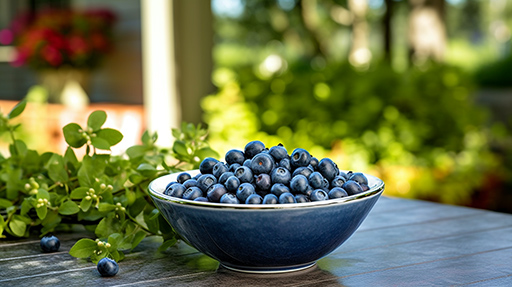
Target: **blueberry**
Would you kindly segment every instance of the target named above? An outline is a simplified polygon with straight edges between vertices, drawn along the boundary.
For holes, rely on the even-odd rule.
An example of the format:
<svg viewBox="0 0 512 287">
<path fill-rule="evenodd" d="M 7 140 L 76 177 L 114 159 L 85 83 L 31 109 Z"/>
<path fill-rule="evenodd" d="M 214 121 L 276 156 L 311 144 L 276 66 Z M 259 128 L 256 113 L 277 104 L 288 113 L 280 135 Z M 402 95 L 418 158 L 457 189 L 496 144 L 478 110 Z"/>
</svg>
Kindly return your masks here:
<svg viewBox="0 0 512 287">
<path fill-rule="evenodd" d="M 266 174 L 267 173 L 263 173 L 256 176 L 255 177 L 255 184 L 258 189 L 262 191 L 267 191 L 271 189 L 272 184 L 271 180 L 270 175 Z"/>
<path fill-rule="evenodd" d="M 229 171 L 224 173 L 218 178 L 218 183 L 225 184 L 226 181 L 229 177 L 234 176 L 234 173 Z"/>
<path fill-rule="evenodd" d="M 342 185 L 342 188 L 346 191 L 348 195 L 354 195 L 363 192 L 363 190 L 359 184 L 355 181 L 351 180 L 349 180 Z"/>
<path fill-rule="evenodd" d="M 234 173 L 237 168 L 241 166 L 241 164 L 235 163 L 234 163 L 230 165 L 229 166 L 228 172 L 230 172 Z"/>
<path fill-rule="evenodd" d="M 339 187 L 334 187 L 329 191 L 328 196 L 331 199 L 340 198 L 348 196 L 348 194 L 343 188 Z"/>
<path fill-rule="evenodd" d="M 340 175 L 338 175 L 332 180 L 331 184 L 331 188 L 337 187 L 341 187 L 346 181 L 346 178 Z"/>
<path fill-rule="evenodd" d="M 366 191 L 370 189 L 368 185 L 367 184 L 361 183 L 360 185 L 363 191 Z"/>
<path fill-rule="evenodd" d="M 278 164 L 279 167 L 282 167 L 288 169 L 290 171 L 292 170 L 291 163 L 290 159 L 288 158 L 283 158 L 285 159 L 280 160 Z"/>
<path fill-rule="evenodd" d="M 238 164 L 242 165 L 245 159 L 245 155 L 244 154 L 241 150 L 233 149 L 231 150 L 229 150 L 225 155 L 225 160 L 228 165 Z"/>
<path fill-rule="evenodd" d="M 330 159 L 328 158 L 323 158 L 319 163 L 317 169 L 330 183 L 338 174 L 339 170 L 335 163 Z"/>
<path fill-rule="evenodd" d="M 245 147 L 244 152 L 246 160 L 247 159 L 251 159 L 257 154 L 264 150 L 265 150 L 265 145 L 260 141 L 259 141 L 255 140 L 257 141 L 252 141 L 248 143 Z"/>
<path fill-rule="evenodd" d="M 195 186 L 194 186 L 185 190 L 185 191 L 183 194 L 183 199 L 192 200 L 196 199 L 195 198 L 203 196 L 203 192 L 199 187 Z"/>
<path fill-rule="evenodd" d="M 289 184 L 290 181 L 292 176 L 289 170 L 283 167 L 278 167 L 274 169 L 273 169 L 271 173 L 271 179 L 272 183 L 276 183 Z"/>
<path fill-rule="evenodd" d="M 277 146 L 274 146 L 269 149 L 269 154 L 274 158 L 276 162 L 278 162 L 285 158 L 288 158 L 288 153 L 286 149 L 282 144 L 278 144 Z"/>
<path fill-rule="evenodd" d="M 50 252 L 56 252 L 59 250 L 60 246 L 60 242 L 58 238 L 56 236 L 52 235 L 45 235 L 40 241 L 40 246 L 43 252 L 49 253 Z"/>
<path fill-rule="evenodd" d="M 198 184 L 196 185 L 204 192 L 206 192 L 209 188 L 211 186 L 217 183 L 218 182 L 216 177 L 212 174 L 204 174 L 200 176 L 197 181 Z"/>
<path fill-rule="evenodd" d="M 290 193 L 290 189 L 285 185 L 281 183 L 277 183 L 273 185 L 272 185 L 271 189 L 271 193 L 277 196 L 278 197 L 283 193 Z"/>
<path fill-rule="evenodd" d="M 297 203 L 303 203 L 310 202 L 310 200 L 308 196 L 304 194 L 298 194 L 294 196 Z"/>
<path fill-rule="evenodd" d="M 178 174 L 177 178 L 177 182 L 183 184 L 186 180 L 191 179 L 191 175 L 190 174 L 186 172 L 181 172 L 183 173 Z"/>
<path fill-rule="evenodd" d="M 324 188 L 324 180 L 327 180 L 318 172 L 312 172 L 308 178 L 308 181 L 311 186 L 316 189 Z"/>
<path fill-rule="evenodd" d="M 251 167 L 251 159 L 246 159 L 242 165 L 243 166 L 245 166 L 249 168 Z"/>
<path fill-rule="evenodd" d="M 202 174 L 212 174 L 213 166 L 219 162 L 217 159 L 209 157 L 208 157 L 204 159 L 203 160 L 200 164 L 199 169 Z"/>
<path fill-rule="evenodd" d="M 164 194 L 175 197 L 180 198 L 182 198 L 184 193 L 187 188 L 182 184 L 178 183 L 172 185 L 164 191 Z"/>
<path fill-rule="evenodd" d="M 357 172 L 356 173 L 352 173 L 348 180 L 352 180 L 357 182 L 361 185 L 362 184 L 368 185 L 368 181 L 366 177 L 363 173 Z"/>
<path fill-rule="evenodd" d="M 229 192 L 236 193 L 240 185 L 240 181 L 239 180 L 236 176 L 232 175 L 233 176 L 229 176 L 224 183 L 224 185 L 228 191 Z"/>
<path fill-rule="evenodd" d="M 349 176 L 347 175 L 348 174 L 342 171 L 339 171 L 338 174 L 338 176 L 340 176 L 344 178 L 346 182 L 348 180 Z"/>
<path fill-rule="evenodd" d="M 314 189 L 310 196 L 311 201 L 321 201 L 326 200 L 329 198 L 327 193 L 322 189 Z"/>
<path fill-rule="evenodd" d="M 220 203 L 233 204 L 238 204 L 240 203 L 236 196 L 234 194 L 230 193 L 227 193 L 223 195 L 222 196 L 220 199 Z"/>
<path fill-rule="evenodd" d="M 294 168 L 305 166 L 309 165 L 311 160 L 311 156 L 307 150 L 300 148 L 296 148 L 292 153 L 290 159 L 291 157 L 291 166 Z"/>
<path fill-rule="evenodd" d="M 207 192 L 207 199 L 212 202 L 219 202 L 222 196 L 227 193 L 227 190 L 225 186 L 217 183 L 211 186 L 210 187 Z"/>
<path fill-rule="evenodd" d="M 208 202 L 208 199 L 205 197 L 201 196 L 196 198 L 192 201 L 207 202 Z"/>
<path fill-rule="evenodd" d="M 246 199 L 245 203 L 248 204 L 261 204 L 263 202 L 263 198 L 260 195 L 256 194 L 252 194 Z"/>
<path fill-rule="evenodd" d="M 184 187 L 187 188 L 194 186 L 198 186 L 198 183 L 196 179 L 188 179 L 190 180 L 186 180 L 183 184 Z"/>
<path fill-rule="evenodd" d="M 313 170 L 311 168 L 307 167 L 299 167 L 295 169 L 292 174 L 292 178 L 297 175 L 300 174 L 304 175 L 307 179 L 313 172 Z"/>
<path fill-rule="evenodd" d="M 309 184 L 307 178 L 303 175 L 300 174 L 293 177 L 290 182 L 290 190 L 294 193 L 304 193 L 307 189 Z"/>
<path fill-rule="evenodd" d="M 223 162 L 219 162 L 213 166 L 212 171 L 213 175 L 218 179 L 219 179 L 221 175 L 228 171 L 229 167 Z"/>
<path fill-rule="evenodd" d="M 312 169 L 316 169 L 318 165 L 319 161 L 316 157 L 312 157 L 310 162 L 309 164 L 314 168 Z"/>
<path fill-rule="evenodd" d="M 242 167 L 237 168 L 235 172 L 235 176 L 239 179 L 241 183 L 247 182 L 250 183 L 253 181 L 253 174 L 252 170 L 248 167 L 244 166 L 240 166 Z"/>
<path fill-rule="evenodd" d="M 116 275 L 118 273 L 119 269 L 117 262 L 107 257 L 105 257 L 100 260 L 99 261 L 97 265 L 97 269 L 101 276 L 106 276 L 108 277 Z"/>
<path fill-rule="evenodd" d="M 276 195 L 272 194 L 266 194 L 263 199 L 262 204 L 277 204 L 278 202 L 278 197 Z"/>
<path fill-rule="evenodd" d="M 279 203 L 282 204 L 297 203 L 297 202 L 293 194 L 291 193 L 284 193 L 279 196 Z"/>
<path fill-rule="evenodd" d="M 252 184 L 248 183 L 241 183 L 236 193 L 236 195 L 240 202 L 246 202 L 247 198 L 251 195 L 257 193 L 255 192 L 255 188 Z"/>
<path fill-rule="evenodd" d="M 274 160 L 270 154 L 266 153 L 260 153 L 256 155 L 251 159 L 251 165 L 250 167 L 255 175 L 265 173 L 269 174 L 272 170 L 274 167 Z"/>
<path fill-rule="evenodd" d="M 173 182 L 168 183 L 164 191 L 165 194 L 165 191 L 171 187 L 172 185 L 180 183 L 176 181 L 171 181 Z"/>
</svg>

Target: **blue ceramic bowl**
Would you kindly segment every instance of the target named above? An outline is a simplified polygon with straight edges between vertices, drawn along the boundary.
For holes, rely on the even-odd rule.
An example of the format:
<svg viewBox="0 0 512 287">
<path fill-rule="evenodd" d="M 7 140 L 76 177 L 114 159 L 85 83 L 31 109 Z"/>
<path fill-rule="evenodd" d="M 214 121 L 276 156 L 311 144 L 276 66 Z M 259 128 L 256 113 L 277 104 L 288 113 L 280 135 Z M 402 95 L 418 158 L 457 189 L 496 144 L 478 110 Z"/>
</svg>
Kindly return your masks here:
<svg viewBox="0 0 512 287">
<path fill-rule="evenodd" d="M 168 196 L 163 193 L 167 184 L 176 180 L 177 173 L 157 178 L 149 185 L 149 192 L 154 202 L 165 218 L 182 237 L 193 247 L 218 261 L 226 268 L 238 271 L 258 273 L 269 273 L 295 271 L 313 266 L 317 260 L 327 255 L 336 249 L 354 233 L 366 217 L 384 190 L 384 183 L 379 178 L 365 174 L 368 179 L 370 189 L 363 193 L 343 198 L 309 203 L 256 205 L 240 204 L 227 204 L 204 202 L 197 202 Z M 193 176 L 199 172 L 198 171 L 188 171 Z"/>
</svg>

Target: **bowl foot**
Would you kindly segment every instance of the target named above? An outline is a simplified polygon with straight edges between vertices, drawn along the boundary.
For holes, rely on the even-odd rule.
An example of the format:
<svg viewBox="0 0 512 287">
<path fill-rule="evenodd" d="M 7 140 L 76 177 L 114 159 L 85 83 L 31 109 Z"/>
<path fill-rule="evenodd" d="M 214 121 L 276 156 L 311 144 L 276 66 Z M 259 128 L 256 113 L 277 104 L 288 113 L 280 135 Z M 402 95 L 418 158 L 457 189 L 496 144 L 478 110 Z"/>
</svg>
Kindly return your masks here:
<svg viewBox="0 0 512 287">
<path fill-rule="evenodd" d="M 239 266 L 235 266 L 227 264 L 221 262 L 220 265 L 225 268 L 232 271 L 247 273 L 258 274 L 275 274 L 293 272 L 304 270 L 312 267 L 316 265 L 316 262 L 309 263 L 305 264 L 289 266 L 273 267 L 259 267 Z"/>
</svg>

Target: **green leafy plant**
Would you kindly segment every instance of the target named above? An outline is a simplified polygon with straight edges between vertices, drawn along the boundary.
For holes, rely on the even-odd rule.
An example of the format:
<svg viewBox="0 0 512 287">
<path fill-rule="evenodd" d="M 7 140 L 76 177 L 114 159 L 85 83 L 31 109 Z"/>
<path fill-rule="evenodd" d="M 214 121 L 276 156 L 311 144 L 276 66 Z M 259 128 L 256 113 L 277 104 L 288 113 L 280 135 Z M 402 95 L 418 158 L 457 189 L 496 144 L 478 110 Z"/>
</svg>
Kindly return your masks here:
<svg viewBox="0 0 512 287">
<path fill-rule="evenodd" d="M 123 155 L 113 155 L 109 152 L 110 148 L 122 140 L 123 136 L 118 130 L 103 127 L 107 117 L 105 111 L 96 111 L 90 114 L 85 127 L 75 123 L 70 123 L 63 128 L 64 137 L 69 146 L 63 155 L 51 152 L 39 153 L 28 148 L 24 141 L 17 139 L 15 131 L 21 126 L 11 121 L 22 113 L 27 103 L 24 99 L 5 116 L 0 114 L 0 134 L 6 133 L 10 136 L 9 157 L 0 156 L 0 237 L 27 237 L 33 234 L 44 235 L 50 233 L 73 231 L 77 226 L 94 233 L 97 239 L 87 238 L 80 239 L 70 250 L 70 255 L 80 258 L 90 258 L 94 263 L 107 256 L 118 261 L 124 259 L 124 251 L 129 251 L 136 247 L 146 236 L 154 235 L 164 238 L 160 249 L 164 250 L 176 243 L 179 237 L 163 218 L 147 193 L 148 184 L 155 178 L 176 171 L 198 168 L 200 161 L 207 156 L 219 157 L 217 153 L 210 148 L 206 141 L 207 132 L 199 126 L 183 123 L 180 129 L 174 129 L 173 134 L 176 139 L 171 148 L 161 148 L 156 145 L 157 135 L 145 132 L 141 139 L 142 144 L 129 147 Z M 85 154 L 81 160 L 76 157 L 75 149 L 85 148 Z"/>
</svg>

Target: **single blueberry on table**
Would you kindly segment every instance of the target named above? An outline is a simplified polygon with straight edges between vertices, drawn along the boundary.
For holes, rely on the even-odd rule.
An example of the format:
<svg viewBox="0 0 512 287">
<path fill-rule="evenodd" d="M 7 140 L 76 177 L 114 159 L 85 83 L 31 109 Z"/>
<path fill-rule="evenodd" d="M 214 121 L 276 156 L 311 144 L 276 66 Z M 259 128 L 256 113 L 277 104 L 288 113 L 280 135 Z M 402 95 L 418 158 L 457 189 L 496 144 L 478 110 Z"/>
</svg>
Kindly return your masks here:
<svg viewBox="0 0 512 287">
<path fill-rule="evenodd" d="M 184 172 L 180 173 L 177 177 L 177 182 L 182 184 L 187 180 L 192 178 L 190 174 L 186 172 Z"/>
<path fill-rule="evenodd" d="M 338 174 L 339 170 L 337 166 L 331 159 L 327 158 L 323 158 L 319 163 L 317 169 L 330 183 Z"/>
<path fill-rule="evenodd" d="M 272 183 L 277 184 L 275 183 L 289 184 L 290 181 L 292 176 L 289 170 L 283 167 L 278 167 L 274 169 L 273 169 L 271 173 L 271 179 Z"/>
<path fill-rule="evenodd" d="M 258 189 L 262 191 L 269 191 L 272 185 L 271 179 L 269 174 L 263 173 L 256 176 L 255 177 L 255 184 Z"/>
<path fill-rule="evenodd" d="M 274 167 L 274 160 L 270 154 L 266 153 L 260 153 L 256 155 L 251 159 L 251 165 L 250 167 L 255 175 L 265 173 L 269 174 L 272 170 Z"/>
<path fill-rule="evenodd" d="M 249 167 L 244 166 L 238 167 L 235 172 L 235 176 L 240 180 L 241 183 L 249 182 L 248 183 L 254 182 L 253 181 L 254 176 L 252 171 Z"/>
<path fill-rule="evenodd" d="M 187 188 L 182 184 L 178 183 L 176 183 L 167 188 L 164 192 L 164 194 L 175 197 L 180 198 L 182 198 L 184 193 Z"/>
<path fill-rule="evenodd" d="M 231 204 L 238 204 L 240 203 L 238 199 L 234 194 L 230 193 L 227 193 L 223 195 L 222 196 L 220 199 L 220 203 Z"/>
<path fill-rule="evenodd" d="M 223 162 L 219 162 L 213 166 L 212 172 L 214 176 L 218 179 L 226 172 L 227 172 L 229 168 L 227 164 Z"/>
<path fill-rule="evenodd" d="M 200 164 L 199 169 L 202 175 L 203 174 L 212 174 L 214 165 L 218 163 L 219 162 L 217 159 L 209 157 L 203 159 Z"/>
<path fill-rule="evenodd" d="M 303 175 L 302 174 L 298 174 L 291 179 L 290 184 L 290 190 L 294 193 L 304 193 L 307 189 L 309 185 L 307 178 Z"/>
<path fill-rule="evenodd" d="M 314 189 L 310 196 L 311 201 L 320 201 L 327 200 L 328 198 L 328 194 L 322 189 Z"/>
<path fill-rule="evenodd" d="M 247 159 L 251 159 L 257 154 L 265 150 L 265 145 L 260 141 L 259 141 L 255 140 L 257 141 L 252 141 L 247 144 L 244 149 L 245 158 Z"/>
<path fill-rule="evenodd" d="M 207 197 L 209 201 L 214 202 L 220 202 L 221 197 L 228 192 L 224 185 L 220 184 L 214 184 L 208 189 L 206 198 Z"/>
<path fill-rule="evenodd" d="M 309 165 L 311 160 L 311 156 L 307 150 L 300 148 L 296 148 L 292 153 L 290 157 L 291 163 L 292 168 L 296 168 Z"/>
<path fill-rule="evenodd" d="M 274 146 L 269 149 L 269 154 L 274 158 L 276 162 L 278 162 L 285 158 L 288 158 L 288 153 L 286 149 L 282 144 L 278 144 L 277 146 Z"/>
<path fill-rule="evenodd" d="M 284 193 L 279 196 L 279 204 L 286 204 L 297 203 L 297 202 L 293 194 L 291 193 Z"/>
<path fill-rule="evenodd" d="M 225 155 L 225 160 L 228 165 L 232 165 L 236 163 L 237 164 L 242 165 L 245 160 L 245 156 L 243 152 L 241 150 L 233 149 L 231 150 L 229 150 Z"/>
<path fill-rule="evenodd" d="M 290 193 L 290 189 L 285 184 L 279 183 L 275 183 L 277 184 L 273 184 L 270 191 L 272 191 L 270 192 L 278 197 L 282 194 L 285 193 Z"/>
<path fill-rule="evenodd" d="M 263 199 L 260 195 L 256 194 L 252 194 L 246 199 L 245 204 L 261 204 L 263 201 Z"/>
<path fill-rule="evenodd" d="M 40 241 L 40 246 L 43 252 L 48 253 L 52 252 L 56 252 L 59 250 L 60 246 L 60 242 L 58 238 L 56 236 L 52 235 L 45 235 Z"/>
<path fill-rule="evenodd" d="M 272 194 L 266 194 L 263 199 L 262 204 L 275 204 L 279 203 L 278 198 L 276 195 Z"/>
<path fill-rule="evenodd" d="M 229 176 L 224 183 L 224 185 L 228 191 L 228 192 L 235 193 L 236 193 L 240 185 L 240 181 L 239 180 L 236 176 L 232 175 L 233 176 Z"/>
<path fill-rule="evenodd" d="M 348 196 L 348 194 L 343 188 L 339 187 L 335 187 L 331 189 L 328 194 L 329 199 L 342 198 Z"/>
<path fill-rule="evenodd" d="M 204 174 L 200 176 L 197 181 L 198 184 L 196 185 L 204 192 L 206 192 L 209 188 L 211 186 L 217 183 L 218 182 L 216 177 L 212 174 Z"/>
<path fill-rule="evenodd" d="M 97 265 L 97 269 L 101 276 L 109 277 L 117 274 L 119 270 L 119 266 L 118 266 L 117 262 L 107 257 L 105 257 L 100 260 L 99 261 Z"/>
<path fill-rule="evenodd" d="M 255 187 L 250 183 L 241 183 L 237 191 L 236 190 L 236 195 L 240 202 L 246 202 L 247 198 L 252 195 L 255 194 L 256 194 Z"/>
<path fill-rule="evenodd" d="M 183 199 L 192 200 L 196 199 L 195 198 L 203 196 L 203 191 L 198 187 L 194 186 L 185 190 L 183 194 Z"/>
<path fill-rule="evenodd" d="M 355 181 L 351 180 L 349 180 L 343 184 L 342 187 L 347 193 L 349 195 L 354 195 L 360 193 L 364 192 L 363 191 L 362 187 Z"/>
</svg>

